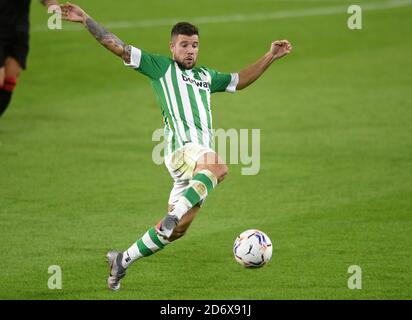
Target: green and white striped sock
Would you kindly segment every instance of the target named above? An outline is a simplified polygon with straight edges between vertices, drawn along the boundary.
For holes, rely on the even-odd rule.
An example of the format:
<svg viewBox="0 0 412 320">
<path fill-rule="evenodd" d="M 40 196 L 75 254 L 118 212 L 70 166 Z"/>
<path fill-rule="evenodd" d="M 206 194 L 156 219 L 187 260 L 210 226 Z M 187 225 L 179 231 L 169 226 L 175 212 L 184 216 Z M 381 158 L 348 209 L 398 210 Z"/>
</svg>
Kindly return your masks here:
<svg viewBox="0 0 412 320">
<path fill-rule="evenodd" d="M 174 206 L 173 210 L 169 213 L 178 217 L 179 221 L 184 214 L 201 201 L 205 199 L 210 192 L 216 187 L 217 183 L 217 179 L 214 174 L 210 171 L 205 169 L 196 174 L 190 182 L 189 186 L 182 196 Z"/>
<path fill-rule="evenodd" d="M 155 231 L 155 227 L 152 227 L 144 234 L 142 238 L 137 241 L 137 242 L 132 244 L 130 248 L 126 250 L 123 254 L 123 258 L 122 263 L 123 267 L 126 268 L 133 262 L 140 258 L 149 256 L 158 251 L 164 248 L 170 242 L 157 235 Z"/>
</svg>

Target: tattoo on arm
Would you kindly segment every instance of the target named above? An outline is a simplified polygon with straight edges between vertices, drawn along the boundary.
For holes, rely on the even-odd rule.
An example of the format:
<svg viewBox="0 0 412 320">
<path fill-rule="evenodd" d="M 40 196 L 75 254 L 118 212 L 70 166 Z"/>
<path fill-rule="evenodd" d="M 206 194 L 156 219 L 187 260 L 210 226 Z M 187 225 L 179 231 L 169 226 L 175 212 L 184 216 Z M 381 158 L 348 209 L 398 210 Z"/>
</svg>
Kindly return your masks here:
<svg viewBox="0 0 412 320">
<path fill-rule="evenodd" d="M 126 44 L 115 35 L 111 33 L 106 30 L 101 26 L 95 22 L 92 18 L 88 17 L 86 20 L 85 24 L 90 33 L 94 36 L 96 40 L 109 50 L 123 59 L 125 62 L 130 63 L 131 46 Z"/>
<path fill-rule="evenodd" d="M 124 52 L 122 56 L 123 60 L 127 63 L 130 63 L 131 59 L 131 47 L 130 45 L 126 45 L 124 48 Z"/>
</svg>

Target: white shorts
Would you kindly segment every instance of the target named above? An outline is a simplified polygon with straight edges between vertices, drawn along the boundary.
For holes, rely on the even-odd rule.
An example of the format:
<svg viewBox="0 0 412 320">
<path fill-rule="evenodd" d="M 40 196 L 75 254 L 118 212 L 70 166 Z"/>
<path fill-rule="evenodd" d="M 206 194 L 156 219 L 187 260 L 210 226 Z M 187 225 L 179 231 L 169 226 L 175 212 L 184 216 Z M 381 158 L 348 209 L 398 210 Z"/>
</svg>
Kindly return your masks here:
<svg viewBox="0 0 412 320">
<path fill-rule="evenodd" d="M 170 194 L 169 201 L 168 200 L 169 205 L 174 205 L 179 199 L 187 188 L 189 184 L 190 180 L 192 180 L 194 171 L 196 167 L 197 162 L 201 156 L 205 154 L 210 152 L 214 153 L 215 151 L 210 148 L 197 144 L 190 142 L 185 144 L 185 145 L 166 157 L 165 164 L 168 170 L 174 181 L 174 184 Z"/>
</svg>

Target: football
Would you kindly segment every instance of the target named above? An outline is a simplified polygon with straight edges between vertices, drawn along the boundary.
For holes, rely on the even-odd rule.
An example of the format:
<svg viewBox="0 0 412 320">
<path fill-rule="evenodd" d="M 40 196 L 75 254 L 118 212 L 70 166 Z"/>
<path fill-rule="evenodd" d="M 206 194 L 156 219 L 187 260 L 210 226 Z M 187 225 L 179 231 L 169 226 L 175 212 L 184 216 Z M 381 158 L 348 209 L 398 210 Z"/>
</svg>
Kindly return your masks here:
<svg viewBox="0 0 412 320">
<path fill-rule="evenodd" d="M 237 237 L 234 243 L 233 251 L 236 261 L 240 264 L 245 267 L 261 267 L 271 260 L 272 254 L 272 243 L 269 237 L 263 232 L 259 230 L 254 229 L 250 229 L 243 232 Z"/>
</svg>

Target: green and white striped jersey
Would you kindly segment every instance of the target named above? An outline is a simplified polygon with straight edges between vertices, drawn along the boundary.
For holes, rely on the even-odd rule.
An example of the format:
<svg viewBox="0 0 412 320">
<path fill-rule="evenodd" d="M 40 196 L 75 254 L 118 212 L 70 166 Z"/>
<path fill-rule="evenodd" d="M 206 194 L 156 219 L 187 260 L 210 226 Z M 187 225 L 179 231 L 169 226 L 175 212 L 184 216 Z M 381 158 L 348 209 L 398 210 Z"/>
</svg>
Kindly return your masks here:
<svg viewBox="0 0 412 320">
<path fill-rule="evenodd" d="M 212 118 L 210 98 L 211 93 L 220 92 L 235 92 L 239 77 L 237 73 L 221 73 L 207 67 L 195 67 L 189 70 L 182 68 L 173 59 L 159 55 L 150 54 L 140 49 L 132 47 L 130 64 L 124 63 L 150 78 L 156 96 L 160 105 L 164 121 L 165 145 L 165 156 L 180 148 L 188 141 L 212 148 L 213 146 Z"/>
</svg>

